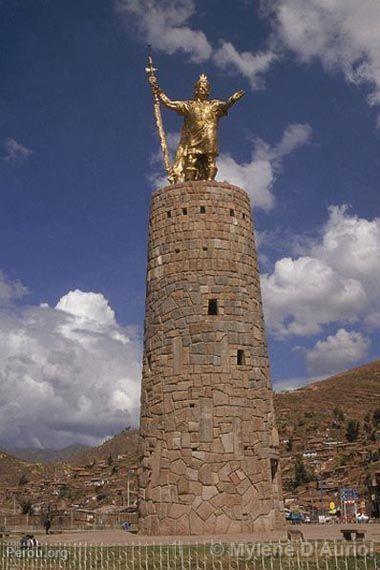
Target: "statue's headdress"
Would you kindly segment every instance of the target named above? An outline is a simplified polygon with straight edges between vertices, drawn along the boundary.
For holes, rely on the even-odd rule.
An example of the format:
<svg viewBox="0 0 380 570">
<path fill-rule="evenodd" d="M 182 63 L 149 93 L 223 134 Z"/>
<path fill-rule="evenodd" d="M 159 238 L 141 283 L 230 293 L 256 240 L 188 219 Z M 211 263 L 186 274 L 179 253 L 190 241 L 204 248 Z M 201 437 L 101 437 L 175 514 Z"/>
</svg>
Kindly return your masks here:
<svg viewBox="0 0 380 570">
<path fill-rule="evenodd" d="M 207 89 L 208 93 L 211 89 L 211 88 L 210 84 L 206 75 L 202 73 L 199 77 L 194 87 L 196 91 L 201 86 Z"/>
</svg>

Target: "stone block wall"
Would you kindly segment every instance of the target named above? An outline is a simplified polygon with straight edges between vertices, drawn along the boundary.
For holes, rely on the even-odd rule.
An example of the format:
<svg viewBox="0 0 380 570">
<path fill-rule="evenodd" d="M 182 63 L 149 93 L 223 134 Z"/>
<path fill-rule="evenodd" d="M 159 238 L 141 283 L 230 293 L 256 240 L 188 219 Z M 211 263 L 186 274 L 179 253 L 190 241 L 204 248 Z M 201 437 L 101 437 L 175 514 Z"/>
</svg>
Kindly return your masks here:
<svg viewBox="0 0 380 570">
<path fill-rule="evenodd" d="M 272 529 L 282 524 L 282 506 L 278 464 L 278 434 L 275 428 L 272 393 L 250 201 L 246 191 L 227 183 L 200 181 L 174 185 L 158 190 L 153 194 L 150 214 L 141 417 L 142 453 L 139 511 L 140 533 L 155 535 L 180 534 L 226 534 Z"/>
</svg>

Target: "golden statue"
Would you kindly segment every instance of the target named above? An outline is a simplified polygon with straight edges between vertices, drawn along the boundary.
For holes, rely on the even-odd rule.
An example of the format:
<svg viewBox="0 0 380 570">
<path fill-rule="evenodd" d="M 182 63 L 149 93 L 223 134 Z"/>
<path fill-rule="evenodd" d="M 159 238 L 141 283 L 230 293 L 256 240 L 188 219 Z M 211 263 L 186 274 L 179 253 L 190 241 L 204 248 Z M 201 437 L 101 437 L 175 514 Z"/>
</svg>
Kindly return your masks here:
<svg viewBox="0 0 380 570">
<path fill-rule="evenodd" d="M 169 182 L 173 183 L 191 180 L 214 180 L 217 173 L 216 159 L 218 155 L 218 147 L 217 130 L 220 117 L 227 115 L 228 109 L 244 95 L 244 91 L 240 90 L 225 101 L 214 99 L 209 99 L 211 88 L 207 78 L 203 73 L 199 78 L 194 87 L 194 98 L 186 101 L 171 101 L 159 86 L 152 60 L 149 55 L 149 61 L 146 69 L 154 97 L 156 120 L 164 156 L 164 160 Z M 168 108 L 174 110 L 184 117 L 180 140 L 176 153 L 173 166 L 170 166 L 170 160 L 163 127 L 159 103 L 160 101 Z"/>
</svg>

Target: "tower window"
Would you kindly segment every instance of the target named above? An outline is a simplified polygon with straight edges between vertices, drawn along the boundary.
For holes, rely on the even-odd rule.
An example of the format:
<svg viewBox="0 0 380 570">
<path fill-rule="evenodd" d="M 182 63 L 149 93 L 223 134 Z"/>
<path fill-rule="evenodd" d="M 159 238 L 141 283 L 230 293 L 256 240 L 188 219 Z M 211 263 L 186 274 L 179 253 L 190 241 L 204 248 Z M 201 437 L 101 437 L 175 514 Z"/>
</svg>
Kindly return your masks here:
<svg viewBox="0 0 380 570">
<path fill-rule="evenodd" d="M 147 363 L 148 371 L 151 372 L 152 370 L 152 364 L 151 357 L 150 353 L 147 357 Z"/>
<path fill-rule="evenodd" d="M 205 214 L 206 213 L 206 209 L 205 206 L 200 206 L 200 212 L 201 214 Z"/>
<path fill-rule="evenodd" d="M 208 249 L 208 247 L 207 246 L 203 246 L 202 250 L 203 248 L 203 251 L 207 251 Z"/>
<path fill-rule="evenodd" d="M 188 210 L 187 207 L 183 207 L 185 208 L 182 208 L 182 213 L 183 215 L 187 215 L 188 214 Z"/>
<path fill-rule="evenodd" d="M 237 352 L 237 365 L 239 365 L 240 366 L 245 364 L 245 354 L 244 350 L 240 349 L 238 349 Z"/>
<path fill-rule="evenodd" d="M 277 474 L 279 461 L 275 458 L 271 458 L 270 460 L 271 470 L 271 474 L 272 482 Z"/>
<path fill-rule="evenodd" d="M 175 253 L 178 253 L 176 254 L 180 253 L 180 249 L 176 248 L 175 251 Z"/>
<path fill-rule="evenodd" d="M 230 209 L 230 216 L 233 217 L 235 216 L 235 212 L 234 209 Z"/>
<path fill-rule="evenodd" d="M 171 218 L 172 214 L 170 210 L 168 211 L 167 212 L 167 218 Z"/>
<path fill-rule="evenodd" d="M 217 299 L 210 299 L 208 303 L 208 314 L 211 315 L 217 315 L 218 313 L 218 303 Z"/>
<path fill-rule="evenodd" d="M 244 212 L 242 218 L 243 216 L 243 220 L 247 219 L 246 218 L 246 214 Z"/>
</svg>

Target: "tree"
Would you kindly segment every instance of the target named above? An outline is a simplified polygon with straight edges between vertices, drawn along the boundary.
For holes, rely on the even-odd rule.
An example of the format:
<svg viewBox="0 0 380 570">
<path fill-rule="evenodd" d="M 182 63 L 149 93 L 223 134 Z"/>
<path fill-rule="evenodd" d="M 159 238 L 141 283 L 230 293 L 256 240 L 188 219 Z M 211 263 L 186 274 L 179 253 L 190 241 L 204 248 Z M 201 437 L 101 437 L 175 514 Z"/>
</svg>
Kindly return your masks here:
<svg viewBox="0 0 380 570">
<path fill-rule="evenodd" d="M 349 420 L 347 424 L 346 437 L 347 441 L 352 442 L 356 441 L 358 437 L 359 433 L 360 426 L 359 421 L 351 420 Z"/>
<path fill-rule="evenodd" d="M 286 450 L 290 452 L 293 450 L 293 439 L 294 438 L 290 437 L 289 438 L 286 442 Z"/>
<path fill-rule="evenodd" d="M 296 458 L 294 469 L 294 486 L 297 487 L 300 485 L 308 483 L 314 479 L 314 475 L 307 469 L 301 456 L 299 454 Z"/>
<path fill-rule="evenodd" d="M 19 486 L 23 486 L 27 484 L 28 483 L 28 479 L 24 473 L 20 478 L 19 481 Z"/>
<path fill-rule="evenodd" d="M 72 498 L 72 494 L 70 488 L 67 484 L 64 484 L 60 486 L 59 493 L 59 498 Z"/>
<path fill-rule="evenodd" d="M 338 407 L 335 407 L 333 413 L 335 417 L 338 421 L 344 421 L 345 417 L 344 413 L 342 409 Z"/>
<path fill-rule="evenodd" d="M 283 489 L 287 491 L 294 491 L 295 489 L 295 485 L 294 480 L 285 480 L 283 483 Z"/>
<path fill-rule="evenodd" d="M 22 514 L 27 515 L 27 514 L 31 515 L 34 513 L 34 509 L 31 500 L 26 498 L 21 498 L 19 501 L 20 506 L 22 511 Z"/>
<path fill-rule="evenodd" d="M 370 435 L 373 429 L 372 422 L 372 416 L 370 412 L 368 412 L 364 418 L 363 423 L 364 421 L 364 427 L 365 431 Z"/>
</svg>

